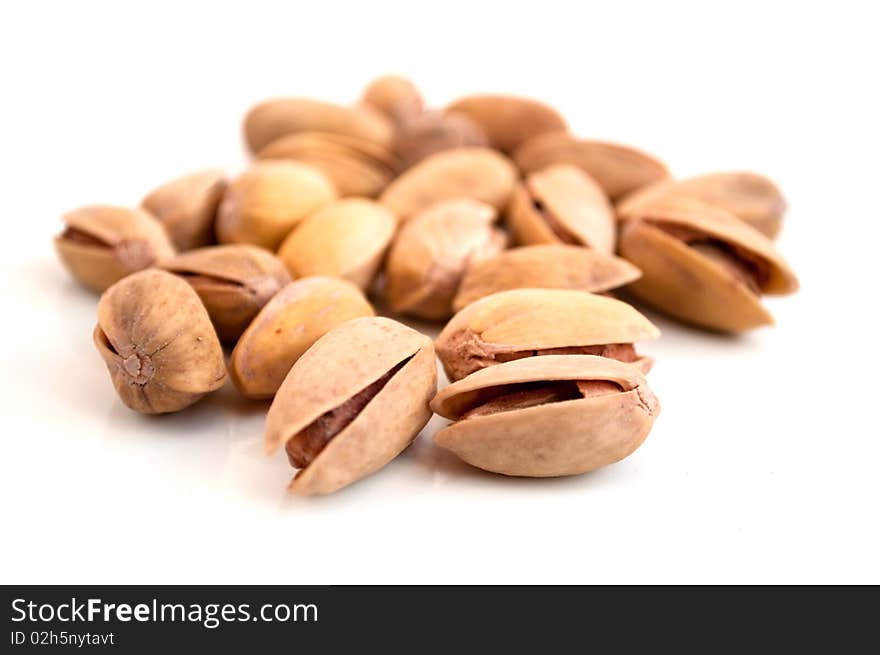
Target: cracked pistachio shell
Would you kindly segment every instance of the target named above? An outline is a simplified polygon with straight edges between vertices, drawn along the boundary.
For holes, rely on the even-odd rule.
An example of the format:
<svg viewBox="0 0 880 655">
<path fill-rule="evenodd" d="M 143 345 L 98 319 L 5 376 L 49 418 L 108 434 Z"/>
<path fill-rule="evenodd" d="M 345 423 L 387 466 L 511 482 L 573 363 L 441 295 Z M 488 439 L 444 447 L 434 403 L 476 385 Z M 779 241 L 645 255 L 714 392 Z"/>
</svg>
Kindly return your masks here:
<svg viewBox="0 0 880 655">
<path fill-rule="evenodd" d="M 287 134 L 298 132 L 326 132 L 350 136 L 389 147 L 392 137 L 392 128 L 390 122 L 377 112 L 354 106 L 344 106 L 317 100 L 302 98 L 282 98 L 264 101 L 251 109 L 244 119 L 244 135 L 251 152 L 257 153 L 266 145 Z"/>
<path fill-rule="evenodd" d="M 286 239 L 279 250 L 279 256 L 293 276 L 324 275 L 341 277 L 364 289 L 369 286 L 380 266 L 384 255 L 396 228 L 396 219 L 385 207 L 371 200 L 360 198 L 346 198 L 335 202 L 306 218 Z"/>
<path fill-rule="evenodd" d="M 218 238 L 221 243 L 247 243 L 275 251 L 283 240 L 303 218 L 336 199 L 336 191 L 330 181 L 317 169 L 299 162 L 284 160 L 266 160 L 255 163 L 230 183 L 220 204 L 216 228 Z"/>
<path fill-rule="evenodd" d="M 440 201 L 463 198 L 469 198 L 487 203 L 499 210 L 506 206 L 516 180 L 516 170 L 506 157 L 488 148 L 467 147 L 447 150 L 433 154 L 406 171 L 388 186 L 379 198 L 401 221 L 407 220 L 424 209 Z"/>
<path fill-rule="evenodd" d="M 148 267 L 174 254 L 174 249 L 163 227 L 153 216 L 141 210 L 120 207 L 95 205 L 79 208 L 64 215 L 65 230 L 54 239 L 55 248 L 63 264 L 78 281 L 91 289 L 101 292 L 125 276 Z"/>
<path fill-rule="evenodd" d="M 450 113 L 428 112 L 405 122 L 398 127 L 393 146 L 396 153 L 401 157 L 404 167 L 409 167 L 435 153 L 456 148 L 472 146 L 488 146 L 488 139 L 483 129 L 466 115 Z"/>
<path fill-rule="evenodd" d="M 779 189 L 768 177 L 751 172 L 722 172 L 703 175 L 686 179 L 659 182 L 639 190 L 621 200 L 617 207 L 618 216 L 622 218 L 632 217 L 653 204 L 676 198 L 692 199 L 704 202 L 730 212 L 770 238 L 776 237 L 780 230 L 787 203 Z"/>
<path fill-rule="evenodd" d="M 101 297 L 98 307 L 98 322 L 93 335 L 95 345 L 106 364 L 115 388 L 122 402 L 133 410 L 147 414 L 174 412 L 185 408 L 222 386 L 226 378 L 222 349 L 207 313 L 195 292 L 186 282 L 166 271 L 146 270 L 128 276 L 107 289 Z"/>
<path fill-rule="evenodd" d="M 314 132 L 298 132 L 281 137 L 262 148 L 256 156 L 260 159 L 292 159 L 309 165 L 319 170 L 327 177 L 342 196 L 377 196 L 395 176 L 401 165 L 399 159 L 390 151 L 375 143 L 343 135 Z"/>
<path fill-rule="evenodd" d="M 553 349 L 570 349 L 617 344 L 632 344 L 638 341 L 657 338 L 660 331 L 632 306 L 619 300 L 576 290 L 544 289 L 517 289 L 492 294 L 468 305 L 452 318 L 435 341 L 436 350 L 450 380 L 457 380 L 479 369 L 494 365 L 510 354 Z M 645 368 L 651 367 L 647 357 L 636 360 Z"/>
<path fill-rule="evenodd" d="M 283 264 L 274 254 L 256 246 L 240 244 L 211 246 L 182 253 L 164 262 L 162 268 L 183 278 L 196 291 L 206 308 L 220 339 L 225 342 L 235 342 L 264 305 L 284 286 L 292 280 Z"/>
<path fill-rule="evenodd" d="M 229 369 L 233 382 L 244 396 L 256 399 L 271 398 L 277 391 L 291 367 L 314 342 L 333 328 L 353 318 L 374 315 L 373 308 L 357 287 L 341 279 L 316 276 L 293 281 L 283 288 L 263 307 L 239 339 L 231 355 Z"/>
<path fill-rule="evenodd" d="M 142 200 L 141 206 L 163 224 L 170 238 L 177 249 L 183 251 L 209 245 L 215 242 L 214 225 L 218 207 L 226 185 L 225 173 L 221 170 L 208 170 L 197 172 L 175 179 L 156 188 Z"/>
<path fill-rule="evenodd" d="M 568 165 L 554 165 L 540 171 L 529 174 L 526 179 L 518 184 L 513 192 L 507 214 L 509 223 L 517 242 L 524 245 L 567 243 L 586 246 L 604 253 L 613 253 L 616 239 L 616 222 L 612 208 L 601 187 L 579 168 Z"/>
<path fill-rule="evenodd" d="M 647 437 L 661 408 L 641 373 L 635 366 L 607 358 L 587 355 L 548 355 L 508 362 L 479 371 L 442 389 L 430 404 L 435 412 L 456 422 L 438 432 L 434 440 L 437 445 L 451 451 L 467 463 L 484 470 L 513 476 L 546 477 L 582 474 L 621 460 L 636 450 Z M 543 381 L 552 384 L 564 381 L 593 381 L 614 383 L 619 389 L 610 393 L 505 410 L 461 419 L 462 414 L 504 392 L 515 392 L 522 385 L 539 386 Z"/>
<path fill-rule="evenodd" d="M 305 495 L 331 493 L 379 470 L 406 448 L 416 437 L 432 416 L 428 404 L 436 390 L 436 365 L 434 351 L 429 338 L 388 318 L 377 317 L 351 320 L 324 335 L 299 359 L 285 379 L 268 412 L 265 439 L 267 452 L 271 454 L 283 447 L 303 429 L 363 391 L 402 363 L 406 362 L 341 430 L 329 440 L 313 461 L 298 472 L 288 488 L 292 492 Z"/>
<path fill-rule="evenodd" d="M 774 323 L 772 316 L 761 303 L 760 294 L 788 294 L 798 290 L 797 278 L 766 236 L 726 211 L 697 201 L 670 198 L 664 203 L 653 205 L 637 217 L 626 221 L 621 233 L 619 253 L 642 270 L 643 276 L 629 287 L 635 295 L 664 312 L 687 322 L 719 331 L 739 332 Z M 689 245 L 669 232 L 669 228 L 687 230 L 725 251 L 745 259 L 759 274 L 754 280 L 757 289 L 752 288 L 726 264 Z"/>
<path fill-rule="evenodd" d="M 445 319 L 452 314 L 452 301 L 463 274 L 474 263 L 498 253 L 505 247 L 506 235 L 493 225 L 498 214 L 492 206 L 473 200 L 455 200 L 437 204 L 414 217 L 402 227 L 390 251 L 386 268 L 386 298 L 393 311 L 431 320 Z"/>
<path fill-rule="evenodd" d="M 449 113 L 460 113 L 466 115 L 483 128 L 487 135 L 492 146 L 507 153 L 511 153 L 522 143 L 540 134 L 568 129 L 566 123 L 562 116 L 553 108 L 536 100 L 516 96 L 487 94 L 467 96 L 454 102 L 445 110 Z"/>
<path fill-rule="evenodd" d="M 403 123 L 421 114 L 424 109 L 424 101 L 421 93 L 412 81 L 399 75 L 386 75 L 375 79 L 367 86 L 362 95 L 361 101 L 371 106 L 395 124 Z"/>
<path fill-rule="evenodd" d="M 597 181 L 610 199 L 615 200 L 642 187 L 655 183 L 668 177 L 668 172 L 664 164 L 647 154 L 627 146 L 611 143 L 579 139 L 565 132 L 556 132 L 540 135 L 522 144 L 513 155 L 515 163 L 524 174 L 540 170 L 554 164 L 568 164 L 579 167 Z"/>
<path fill-rule="evenodd" d="M 503 252 L 494 257 L 478 262 L 469 267 L 462 280 L 453 303 L 453 309 L 457 311 L 474 301 L 497 292 L 522 288 L 557 289 L 575 289 L 596 293 L 605 292 L 625 285 L 637 279 L 641 274 L 638 268 L 622 258 L 581 247 L 561 244 L 520 247 Z"/>
</svg>

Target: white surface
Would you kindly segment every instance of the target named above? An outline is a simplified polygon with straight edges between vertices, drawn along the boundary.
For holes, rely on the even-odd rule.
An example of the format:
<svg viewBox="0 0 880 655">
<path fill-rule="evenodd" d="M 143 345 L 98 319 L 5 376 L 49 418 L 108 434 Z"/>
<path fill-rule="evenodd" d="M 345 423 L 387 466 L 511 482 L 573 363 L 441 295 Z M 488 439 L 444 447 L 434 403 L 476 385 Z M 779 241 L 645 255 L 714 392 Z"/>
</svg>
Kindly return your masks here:
<svg viewBox="0 0 880 655">
<path fill-rule="evenodd" d="M 243 3 L 235 9 L 180 3 L 5 3 L 0 11 L 0 58 L 3 67 L 0 133 L 5 233 L 0 295 L 6 301 L 2 326 L 2 413 L 0 581 L 4 583 L 707 582 L 880 582 L 878 565 L 876 372 L 878 206 L 877 41 L 871 3 L 662 3 L 329 3 Z M 779 326 L 734 339 L 708 335 L 656 318 L 664 337 L 642 348 L 658 360 L 650 379 L 664 409 L 644 447 L 620 464 L 583 477 L 559 480 L 506 479 L 470 469 L 422 439 L 381 473 L 331 498 L 305 500 L 285 495 L 288 464 L 262 455 L 263 406 L 243 402 L 229 386 L 189 411 L 157 420 L 138 416 L 120 405 L 90 338 L 97 300 L 68 279 L 49 246 L 63 210 L 94 201 L 133 204 L 152 186 L 189 169 L 218 164 L 242 165 L 238 123 L 247 106 L 267 96 L 290 93 L 350 101 L 373 75 L 397 70 L 413 76 L 437 106 L 466 91 L 495 90 L 534 95 L 559 106 L 580 134 L 635 144 L 664 158 L 679 176 L 724 169 L 755 169 L 775 177 L 791 201 L 781 247 L 799 273 L 804 290 L 794 297 L 769 301 Z"/>
</svg>

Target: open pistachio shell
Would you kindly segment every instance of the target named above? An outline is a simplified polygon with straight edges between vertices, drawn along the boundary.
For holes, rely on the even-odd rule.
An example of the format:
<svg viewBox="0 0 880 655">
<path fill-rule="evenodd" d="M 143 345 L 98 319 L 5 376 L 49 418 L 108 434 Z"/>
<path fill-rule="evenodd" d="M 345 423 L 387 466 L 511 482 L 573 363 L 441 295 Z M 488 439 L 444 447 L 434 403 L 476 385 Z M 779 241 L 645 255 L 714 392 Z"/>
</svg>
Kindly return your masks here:
<svg viewBox="0 0 880 655">
<path fill-rule="evenodd" d="M 226 185 L 226 176 L 222 170 L 208 170 L 197 172 L 178 178 L 160 186 L 148 194 L 141 202 L 141 207 L 160 220 L 177 249 L 183 251 L 209 245 L 215 242 L 214 224 L 218 207 Z"/>
<path fill-rule="evenodd" d="M 554 165 L 537 172 L 532 173 L 519 183 L 513 192 L 507 214 L 509 223 L 517 242 L 524 245 L 563 243 L 586 246 L 604 253 L 613 253 L 615 248 L 616 226 L 613 210 L 601 187 L 579 168 L 568 165 Z"/>
<path fill-rule="evenodd" d="M 380 266 L 385 252 L 393 237 L 396 226 L 395 217 L 383 206 L 370 200 L 361 198 L 346 198 L 332 203 L 305 219 L 286 239 L 279 250 L 279 256 L 294 277 L 313 275 L 327 275 L 345 278 L 363 289 L 369 286 Z"/>
<path fill-rule="evenodd" d="M 313 276 L 294 281 L 283 288 L 263 307 L 242 335 L 231 354 L 229 369 L 233 382 L 242 394 L 250 398 L 271 398 L 277 391 L 291 367 L 314 342 L 333 328 L 353 318 L 374 315 L 373 308 L 358 288 L 344 280 L 329 277 Z"/>
<path fill-rule="evenodd" d="M 420 115 L 424 109 L 424 101 L 421 93 L 412 81 L 401 76 L 395 75 L 386 75 L 375 79 L 364 90 L 361 100 L 374 108 L 395 124 L 400 124 Z"/>
<path fill-rule="evenodd" d="M 447 107 L 446 112 L 465 114 L 484 129 L 492 146 L 510 154 L 522 143 L 537 135 L 567 129 L 566 122 L 556 110 L 541 102 L 528 98 L 514 96 L 485 94 L 468 96 L 458 100 Z"/>
<path fill-rule="evenodd" d="M 235 342 L 264 305 L 291 279 L 283 263 L 272 253 L 255 246 L 241 244 L 204 247 L 182 253 L 164 262 L 162 268 L 181 277 L 190 284 L 204 304 L 221 341 Z"/>
<path fill-rule="evenodd" d="M 328 204 L 336 198 L 336 191 L 332 184 L 319 170 L 299 162 L 286 160 L 266 160 L 255 163 L 230 183 L 225 193 L 218 212 L 216 230 L 220 243 L 247 243 L 275 251 L 283 240 L 298 223 L 309 214 Z"/>
<path fill-rule="evenodd" d="M 285 446 L 293 464 L 303 466 L 288 487 L 291 492 L 306 495 L 331 493 L 379 470 L 406 448 L 424 427 L 432 415 L 428 403 L 436 390 L 436 365 L 434 351 L 429 338 L 393 320 L 378 317 L 352 320 L 329 332 L 315 343 L 293 366 L 270 407 L 266 424 L 266 450 L 272 453 Z"/>
<path fill-rule="evenodd" d="M 259 152 L 263 147 L 282 136 L 295 132 L 312 131 L 336 133 L 374 142 L 386 147 L 390 145 L 392 137 L 392 128 L 390 122 L 377 112 L 307 98 L 283 98 L 265 101 L 252 108 L 245 117 L 244 132 L 246 141 L 252 153 Z"/>
<path fill-rule="evenodd" d="M 404 221 L 426 208 L 440 201 L 465 198 L 482 201 L 500 210 L 506 206 L 516 180 L 516 170 L 508 159 L 491 149 L 476 147 L 465 147 L 442 151 L 428 157 L 409 169 L 389 185 L 380 197 L 380 201 L 394 213 L 400 220 Z"/>
<path fill-rule="evenodd" d="M 640 277 L 640 270 L 624 259 L 590 249 L 569 245 L 558 244 L 521 247 L 503 252 L 491 258 L 475 263 L 468 268 L 460 284 L 452 308 L 457 311 L 474 301 L 497 292 L 521 288 L 574 289 L 596 293 L 608 291 L 625 285 Z"/>
<path fill-rule="evenodd" d="M 767 177 L 749 172 L 720 172 L 679 180 L 667 180 L 645 187 L 622 199 L 616 207 L 619 218 L 626 218 L 636 215 L 651 205 L 670 199 L 682 198 L 698 200 L 725 210 L 733 214 L 770 238 L 778 236 L 787 204 L 779 188 Z"/>
<path fill-rule="evenodd" d="M 298 132 L 281 137 L 262 148 L 256 156 L 260 159 L 293 159 L 314 167 L 324 173 L 342 196 L 376 196 L 394 178 L 400 166 L 399 159 L 390 151 L 372 142 L 336 134 L 312 132 Z"/>
<path fill-rule="evenodd" d="M 450 380 L 457 380 L 483 368 L 513 359 L 546 354 L 595 354 L 636 362 L 645 369 L 650 367 L 650 359 L 638 356 L 632 346 L 636 341 L 658 338 L 659 330 L 634 308 L 622 301 L 577 290 L 543 289 L 517 289 L 493 294 L 468 305 L 452 318 L 437 338 L 435 345 L 439 357 Z"/>
<path fill-rule="evenodd" d="M 579 167 L 597 181 L 610 199 L 615 200 L 635 190 L 668 177 L 668 171 L 663 164 L 651 156 L 627 146 L 604 142 L 579 139 L 565 132 L 554 132 L 537 136 L 522 144 L 513 155 L 516 164 L 525 175 L 554 164 L 569 164 Z"/>
<path fill-rule="evenodd" d="M 120 207 L 95 205 L 79 208 L 64 215 L 65 230 L 54 238 L 55 248 L 62 262 L 73 276 L 84 285 L 99 292 L 103 291 L 126 275 L 149 267 L 174 254 L 174 249 L 162 225 L 152 216 L 145 211 Z"/>
<path fill-rule="evenodd" d="M 498 253 L 505 247 L 506 235 L 493 225 L 497 215 L 494 208 L 484 203 L 472 200 L 456 200 L 435 204 L 406 223 L 396 238 L 390 251 L 386 268 L 386 297 L 393 311 L 432 320 L 444 319 L 452 314 L 451 303 L 463 274 L 474 263 Z"/>
<path fill-rule="evenodd" d="M 435 444 L 453 452 L 466 462 L 481 469 L 513 476 L 545 477 L 581 474 L 621 460 L 636 450 L 647 437 L 660 410 L 659 404 L 639 370 L 634 366 L 603 357 L 584 355 L 550 355 L 541 357 L 516 360 L 481 370 L 442 389 L 430 404 L 435 413 L 457 421 L 435 434 Z"/>
<path fill-rule="evenodd" d="M 473 146 L 488 146 L 488 139 L 483 129 L 465 114 L 427 112 L 403 123 L 398 127 L 393 144 L 394 150 L 401 158 L 405 167 L 409 167 L 435 153 L 455 148 Z"/>
<path fill-rule="evenodd" d="M 667 199 L 664 203 L 650 206 L 643 213 L 625 223 L 620 237 L 620 254 L 642 270 L 644 276 L 629 286 L 634 294 L 662 311 L 693 324 L 721 331 L 740 332 L 773 322 L 772 317 L 760 302 L 760 294 L 792 294 L 798 287 L 797 278 L 766 236 L 726 211 L 697 201 Z"/>
<path fill-rule="evenodd" d="M 222 386 L 226 377 L 222 348 L 206 311 L 195 292 L 186 282 L 166 271 L 146 270 L 131 275 L 114 284 L 102 295 L 98 307 L 98 323 L 93 334 L 95 345 L 106 364 L 115 388 L 122 401 L 133 410 L 147 414 L 174 412 L 193 404 L 206 394 Z"/>
</svg>

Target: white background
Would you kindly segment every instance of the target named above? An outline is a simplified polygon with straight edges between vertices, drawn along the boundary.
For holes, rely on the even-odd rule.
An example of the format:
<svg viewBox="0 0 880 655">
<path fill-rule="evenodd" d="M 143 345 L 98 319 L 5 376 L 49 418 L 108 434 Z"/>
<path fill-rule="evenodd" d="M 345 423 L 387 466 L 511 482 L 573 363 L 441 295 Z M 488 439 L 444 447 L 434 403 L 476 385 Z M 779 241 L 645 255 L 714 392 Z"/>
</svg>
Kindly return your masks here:
<svg viewBox="0 0 880 655">
<path fill-rule="evenodd" d="M 5 583 L 800 582 L 879 582 L 877 393 L 878 137 L 878 40 L 871 2 L 795 3 L 364 2 L 344 4 L 318 0 L 308 3 L 4 3 L 0 13 L 0 169 L 5 232 L 0 293 L 4 303 L 0 379 L 2 410 L 0 579 Z M 641 348 L 658 359 L 650 380 L 664 407 L 652 435 L 632 458 L 591 475 L 559 480 L 508 479 L 473 470 L 433 447 L 426 436 L 382 472 L 332 497 L 302 500 L 283 491 L 291 471 L 283 457 L 266 458 L 262 450 L 263 406 L 239 400 L 230 385 L 187 412 L 158 419 L 141 417 L 121 406 L 91 341 L 96 299 L 69 279 L 50 248 L 63 211 L 89 202 L 133 204 L 152 186 L 191 169 L 220 164 L 241 168 L 240 118 L 249 105 L 267 96 L 294 94 L 351 102 L 371 77 L 392 70 L 413 76 L 434 106 L 471 91 L 508 91 L 547 99 L 567 115 L 576 133 L 634 144 L 663 158 L 677 175 L 732 169 L 755 169 L 776 178 L 791 202 L 780 247 L 801 277 L 801 294 L 768 302 L 779 325 L 737 339 L 708 335 L 654 316 L 664 336 Z"/>
</svg>

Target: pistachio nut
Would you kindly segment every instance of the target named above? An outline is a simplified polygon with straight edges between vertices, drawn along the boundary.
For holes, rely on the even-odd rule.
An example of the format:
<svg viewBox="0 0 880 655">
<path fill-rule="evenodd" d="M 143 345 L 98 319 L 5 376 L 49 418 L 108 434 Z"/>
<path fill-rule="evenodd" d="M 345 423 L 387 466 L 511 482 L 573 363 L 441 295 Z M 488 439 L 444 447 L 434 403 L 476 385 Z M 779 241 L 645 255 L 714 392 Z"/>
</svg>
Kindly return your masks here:
<svg viewBox="0 0 880 655">
<path fill-rule="evenodd" d="M 460 113 L 468 116 L 484 129 L 492 146 L 507 153 L 511 153 L 522 143 L 537 135 L 568 129 L 565 120 L 556 110 L 541 102 L 528 98 L 505 95 L 484 94 L 467 96 L 452 103 L 445 111 L 452 113 Z"/>
<path fill-rule="evenodd" d="M 145 270 L 125 277 L 104 292 L 98 304 L 98 322 L 93 334 L 94 342 L 107 367 L 116 390 L 123 403 L 133 410 L 147 414 L 174 412 L 187 407 L 223 385 L 226 377 L 222 348 L 206 311 L 194 290 L 183 280 L 165 271 Z"/>
<path fill-rule="evenodd" d="M 58 256 L 74 278 L 89 288 L 101 292 L 130 273 L 145 269 L 174 254 L 174 249 L 163 227 L 153 216 L 142 210 L 111 206 L 96 205 L 83 207 L 70 212 L 61 217 L 65 224 L 63 232 L 55 237 L 54 242 Z"/>
<path fill-rule="evenodd" d="M 474 301 L 497 292 L 522 288 L 557 289 L 574 289 L 596 293 L 606 292 L 634 281 L 641 275 L 640 270 L 624 259 L 590 249 L 569 245 L 558 244 L 521 247 L 512 249 L 471 265 L 464 274 L 453 302 L 453 309 L 457 311 Z"/>
<path fill-rule="evenodd" d="M 400 156 L 404 167 L 410 167 L 434 153 L 455 148 L 471 146 L 488 146 L 488 139 L 483 129 L 465 114 L 427 112 L 405 122 L 398 127 L 393 144 L 394 151 Z"/>
<path fill-rule="evenodd" d="M 640 371 L 634 366 L 608 358 L 588 355 L 550 355 L 512 361 L 479 371 L 442 389 L 430 404 L 435 412 L 456 422 L 435 434 L 434 443 L 451 451 L 467 463 L 484 470 L 514 476 L 543 477 L 577 475 L 617 462 L 634 452 L 645 440 L 660 410 L 659 404 Z"/>
<path fill-rule="evenodd" d="M 256 246 L 238 244 L 213 246 L 188 251 L 163 262 L 161 268 L 181 277 L 192 286 L 205 306 L 221 341 L 234 343 L 240 336 L 260 310 L 291 278 L 282 262 L 272 253 Z"/>
<path fill-rule="evenodd" d="M 256 156 L 260 159 L 293 159 L 312 166 L 322 172 L 332 183 L 342 196 L 358 195 L 372 197 L 378 195 L 396 175 L 401 166 L 398 158 L 390 151 L 372 142 L 344 135 L 314 132 L 298 132 L 283 136 L 264 147 Z"/>
<path fill-rule="evenodd" d="M 438 152 L 428 157 L 406 171 L 390 184 L 380 196 L 380 202 L 389 208 L 403 222 L 433 204 L 445 200 L 468 198 L 484 202 L 500 210 L 507 204 L 516 180 L 516 170 L 507 158 L 491 149 L 478 147 L 462 147 Z"/>
<path fill-rule="evenodd" d="M 595 179 L 612 201 L 643 187 L 667 178 L 668 172 L 664 164 L 647 154 L 627 146 L 611 143 L 579 139 L 565 132 L 554 132 L 540 135 L 522 144 L 513 155 L 514 161 L 521 171 L 526 174 L 543 169 L 553 164 L 570 164 L 578 167 Z"/>
<path fill-rule="evenodd" d="M 505 247 L 506 235 L 493 225 L 497 215 L 494 208 L 482 202 L 471 200 L 455 200 L 439 203 L 420 213 L 402 227 L 390 251 L 386 268 L 386 297 L 393 311 L 432 320 L 445 319 L 453 313 L 451 303 L 463 274 L 474 263 L 498 253 Z"/>
<path fill-rule="evenodd" d="M 705 202 L 733 214 L 770 238 L 776 237 L 780 230 L 787 203 L 779 189 L 768 177 L 748 172 L 720 172 L 679 180 L 662 181 L 643 188 L 623 198 L 617 206 L 618 217 L 625 218 L 635 215 L 651 204 L 677 198 L 688 198 Z"/>
<path fill-rule="evenodd" d="M 616 223 L 613 210 L 601 187 L 579 168 L 569 165 L 553 165 L 545 169 L 530 174 L 515 187 L 507 213 L 508 221 L 517 242 L 524 245 L 562 243 L 585 246 L 606 253 L 612 253 L 615 247 Z"/>
<path fill-rule="evenodd" d="M 362 198 L 346 198 L 330 204 L 305 219 L 286 239 L 279 250 L 279 256 L 293 276 L 326 275 L 341 277 L 350 281 L 363 289 L 369 286 L 380 266 L 386 250 L 392 239 L 396 226 L 396 219 L 385 207 L 373 201 Z"/>
<path fill-rule="evenodd" d="M 695 200 L 669 199 L 663 203 L 653 204 L 624 224 L 620 239 L 620 254 L 642 270 L 643 276 L 628 287 L 635 295 L 659 309 L 686 322 L 721 331 L 738 332 L 773 323 L 772 317 L 760 300 L 761 294 L 790 294 L 798 289 L 798 279 L 767 237 L 725 210 Z"/>
<path fill-rule="evenodd" d="M 353 318 L 374 315 L 372 307 L 357 287 L 341 279 L 316 276 L 294 281 L 282 288 L 260 311 L 239 339 L 231 355 L 229 369 L 233 382 L 244 396 L 256 399 L 271 398 L 277 391 L 291 367 L 316 340 L 338 325 Z"/>
<path fill-rule="evenodd" d="M 643 339 L 653 339 L 659 336 L 659 330 L 634 308 L 619 300 L 578 290 L 540 289 L 518 289 L 491 294 L 465 307 L 452 318 L 435 341 L 437 353 L 450 380 L 458 380 L 480 369 L 520 358 L 553 354 L 592 354 L 635 363 L 646 372 L 653 361 L 636 353 L 633 343 Z"/>
<path fill-rule="evenodd" d="M 330 132 L 373 142 L 388 147 L 392 138 L 392 128 L 390 122 L 377 112 L 364 110 L 363 108 L 343 106 L 328 102 L 303 98 L 281 98 L 262 102 L 251 109 L 244 119 L 244 135 L 251 152 L 256 153 L 268 144 L 286 134 L 305 131 Z"/>
<path fill-rule="evenodd" d="M 377 317 L 351 320 L 324 335 L 292 367 L 269 410 L 266 425 L 266 450 L 271 454 L 284 446 L 291 465 L 300 469 L 288 487 L 291 492 L 306 495 L 331 493 L 379 470 L 399 454 L 415 439 L 432 415 L 428 403 L 436 391 L 436 365 L 434 351 L 429 338 L 393 320 Z"/>
<path fill-rule="evenodd" d="M 220 170 L 207 170 L 193 173 L 176 179 L 162 185 L 150 192 L 141 202 L 141 207 L 157 218 L 164 226 L 172 242 L 178 250 L 183 251 L 209 245 L 215 242 L 214 225 L 218 207 L 226 185 L 225 173 Z"/>
<path fill-rule="evenodd" d="M 424 101 L 421 93 L 411 80 L 397 75 L 386 75 L 375 79 L 364 90 L 361 100 L 375 109 L 395 124 L 400 124 L 412 119 L 421 114 L 424 109 Z"/>
<path fill-rule="evenodd" d="M 336 191 L 330 181 L 317 169 L 299 162 L 284 160 L 266 160 L 255 163 L 229 184 L 219 207 L 216 227 L 217 235 L 221 243 L 248 243 L 275 251 L 283 240 L 304 217 L 330 203 L 336 196 Z"/>
</svg>

